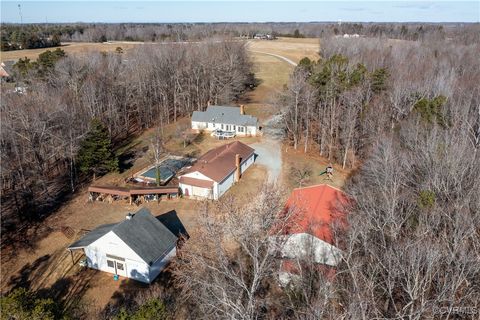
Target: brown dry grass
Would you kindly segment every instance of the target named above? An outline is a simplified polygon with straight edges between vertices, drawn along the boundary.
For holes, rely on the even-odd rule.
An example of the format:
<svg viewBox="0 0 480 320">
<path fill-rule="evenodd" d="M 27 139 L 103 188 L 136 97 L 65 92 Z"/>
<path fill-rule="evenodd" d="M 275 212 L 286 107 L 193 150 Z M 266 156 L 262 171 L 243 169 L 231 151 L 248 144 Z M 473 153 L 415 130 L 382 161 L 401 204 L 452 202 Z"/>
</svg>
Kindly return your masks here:
<svg viewBox="0 0 480 320">
<path fill-rule="evenodd" d="M 245 98 L 246 104 L 246 112 L 258 118 L 261 122 L 269 118 L 278 111 L 274 106 L 274 102 L 285 86 L 294 67 L 288 63 L 276 57 L 254 51 L 276 54 L 285 57 L 297 62 L 306 56 L 312 59 L 318 59 L 319 44 L 319 40 L 315 38 L 306 38 L 302 39 L 288 38 L 280 38 L 274 41 L 260 40 L 253 40 L 248 42 L 248 46 L 254 66 L 254 71 L 257 79 L 261 81 L 259 86 L 252 92 L 248 93 Z"/>
<path fill-rule="evenodd" d="M 249 42 L 249 47 L 251 50 L 271 53 L 280 55 L 290 59 L 293 61 L 298 62 L 304 57 L 308 57 L 315 60 L 319 59 L 318 53 L 320 49 L 319 39 L 315 38 L 280 38 L 270 41 L 266 40 L 253 40 Z"/>
<path fill-rule="evenodd" d="M 143 43 L 127 42 L 96 43 L 71 42 L 73 43 L 65 43 L 59 47 L 47 48 L 35 49 L 31 49 L 8 51 L 0 52 L 0 61 L 17 60 L 26 57 L 30 59 L 37 59 L 38 55 L 48 50 L 55 50 L 56 48 L 60 48 L 68 54 L 84 54 L 94 52 L 102 52 L 100 51 L 113 52 L 117 47 L 121 47 L 125 51 L 142 44 Z"/>
<path fill-rule="evenodd" d="M 351 172 L 351 170 L 343 170 L 340 165 L 333 164 L 334 172 L 333 181 L 327 179 L 326 175 L 318 175 L 324 171 L 330 162 L 325 158 L 318 155 L 313 152 L 304 153 L 302 147 L 300 147 L 296 150 L 286 144 L 283 144 L 282 149 L 282 157 L 284 160 L 282 170 L 284 176 L 285 186 L 288 190 L 299 187 L 290 175 L 291 169 L 296 168 L 300 169 L 306 167 L 312 170 L 312 174 L 310 178 L 302 187 L 320 184 L 327 184 L 339 188 L 343 188 L 347 179 Z"/>
</svg>

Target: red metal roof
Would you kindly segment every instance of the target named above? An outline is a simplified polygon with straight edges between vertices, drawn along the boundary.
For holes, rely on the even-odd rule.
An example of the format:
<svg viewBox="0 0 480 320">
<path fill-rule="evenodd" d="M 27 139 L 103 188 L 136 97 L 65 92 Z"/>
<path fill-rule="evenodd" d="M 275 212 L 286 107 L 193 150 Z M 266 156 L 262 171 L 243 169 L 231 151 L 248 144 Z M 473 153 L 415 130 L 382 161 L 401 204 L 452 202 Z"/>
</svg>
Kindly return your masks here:
<svg viewBox="0 0 480 320">
<path fill-rule="evenodd" d="M 347 204 L 349 200 L 346 194 L 338 189 L 324 184 L 309 187 L 294 189 L 285 206 L 285 210 L 292 210 L 289 226 L 286 230 L 285 234 L 308 233 L 316 237 L 333 245 L 335 245 L 333 236 L 334 226 L 342 228 L 346 228 L 346 214 L 341 207 Z"/>
</svg>

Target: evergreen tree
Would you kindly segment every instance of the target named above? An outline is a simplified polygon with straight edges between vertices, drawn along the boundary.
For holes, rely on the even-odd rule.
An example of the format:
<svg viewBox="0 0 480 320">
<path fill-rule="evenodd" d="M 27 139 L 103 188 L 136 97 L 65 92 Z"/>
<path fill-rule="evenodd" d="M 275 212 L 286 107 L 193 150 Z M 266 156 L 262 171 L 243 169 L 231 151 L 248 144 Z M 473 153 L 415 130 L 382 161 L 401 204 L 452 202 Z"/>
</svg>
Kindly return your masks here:
<svg viewBox="0 0 480 320">
<path fill-rule="evenodd" d="M 378 93 L 387 89 L 387 80 L 389 76 L 388 70 L 385 68 L 380 68 L 375 70 L 374 70 L 372 74 L 371 75 L 371 80 L 372 90 L 376 93 Z"/>
<path fill-rule="evenodd" d="M 110 171 L 114 171 L 118 170 L 118 160 L 113 152 L 111 140 L 106 127 L 97 119 L 93 119 L 91 123 L 90 129 L 84 141 L 82 142 L 80 150 L 78 154 L 78 161 L 81 171 L 85 173 L 88 172 L 93 173 L 95 179 L 95 174 L 103 174 Z"/>
<path fill-rule="evenodd" d="M 167 319 L 168 314 L 165 307 L 164 303 L 160 300 L 154 298 L 150 298 L 152 299 L 147 300 L 144 304 L 140 305 L 137 310 L 128 312 L 125 308 L 122 308 L 116 317 L 116 320 L 158 320 Z"/>
<path fill-rule="evenodd" d="M 0 298 L 1 319 L 38 319 L 49 320 L 62 319 L 63 317 L 61 310 L 61 306 L 52 299 L 46 299 L 37 297 L 35 294 L 23 288 L 18 288 L 11 292 L 7 295 Z"/>
</svg>

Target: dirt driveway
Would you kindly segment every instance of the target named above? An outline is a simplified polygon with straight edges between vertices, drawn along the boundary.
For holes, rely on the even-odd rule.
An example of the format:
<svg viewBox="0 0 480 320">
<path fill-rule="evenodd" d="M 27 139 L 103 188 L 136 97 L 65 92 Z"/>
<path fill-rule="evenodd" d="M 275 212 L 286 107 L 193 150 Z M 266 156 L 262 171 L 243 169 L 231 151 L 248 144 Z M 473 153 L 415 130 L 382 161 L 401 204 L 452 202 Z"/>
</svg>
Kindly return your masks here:
<svg viewBox="0 0 480 320">
<path fill-rule="evenodd" d="M 283 136 L 282 129 L 278 126 L 280 119 L 280 115 L 276 115 L 265 121 L 263 128 L 264 134 L 261 141 L 250 145 L 254 148 L 257 155 L 256 163 L 263 166 L 267 169 L 268 183 L 281 183 L 282 158 L 281 145 L 281 140 Z"/>
</svg>

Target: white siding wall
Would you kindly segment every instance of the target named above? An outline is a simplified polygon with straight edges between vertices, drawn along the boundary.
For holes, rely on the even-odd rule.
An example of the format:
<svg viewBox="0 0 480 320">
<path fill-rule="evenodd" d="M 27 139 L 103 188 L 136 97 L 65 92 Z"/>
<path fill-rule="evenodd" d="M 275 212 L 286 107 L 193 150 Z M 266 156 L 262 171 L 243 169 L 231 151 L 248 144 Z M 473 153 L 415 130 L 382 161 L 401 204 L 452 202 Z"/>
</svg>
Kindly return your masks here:
<svg viewBox="0 0 480 320">
<path fill-rule="evenodd" d="M 209 197 L 211 193 L 210 189 L 206 188 L 202 188 L 196 187 L 186 184 L 180 183 L 179 186 L 181 189 L 183 194 L 185 194 L 185 189 L 189 189 L 188 190 L 189 197 L 190 196 Z M 214 181 L 213 180 L 197 171 L 189 173 L 188 173 L 182 176 L 187 177 L 189 177 L 203 180 L 212 181 Z M 215 185 L 216 183 L 214 182 L 213 190 L 215 195 Z"/>
<path fill-rule="evenodd" d="M 220 183 L 214 182 L 213 189 L 213 199 L 217 200 L 234 184 L 235 170 L 224 180 Z M 204 188 L 204 193 L 202 196 L 200 188 L 180 183 L 179 186 L 185 195 L 185 189 L 189 189 L 188 190 L 189 195 L 209 197 L 208 196 L 210 193 L 209 189 Z M 241 164 L 241 175 L 254 163 L 255 155 L 254 154 Z M 183 175 L 182 176 L 211 181 L 213 180 L 200 173 L 197 171 Z"/>
<path fill-rule="evenodd" d="M 213 181 L 212 179 L 208 177 L 197 171 L 193 172 L 191 172 L 183 175 L 181 176 L 188 177 L 204 180 Z"/>
<path fill-rule="evenodd" d="M 88 266 L 92 268 L 111 273 L 115 273 L 107 264 L 107 254 L 117 256 L 125 259 L 124 263 L 127 275 L 127 277 L 144 282 L 149 282 L 149 266 L 129 247 L 114 233 L 111 231 L 85 248 L 84 250 L 87 257 Z"/>
<path fill-rule="evenodd" d="M 219 184 L 218 183 L 218 188 L 217 195 L 214 199 L 216 200 L 222 196 L 234 183 L 235 175 L 235 170 L 233 173 L 229 175 L 226 179 Z M 241 164 L 241 174 L 243 174 L 254 162 L 254 154 Z"/>
<path fill-rule="evenodd" d="M 282 245 L 281 250 L 282 257 L 292 259 L 304 259 L 313 257 L 315 263 L 324 264 L 331 266 L 336 266 L 341 259 L 342 251 L 336 247 L 322 240 L 307 233 L 300 233 L 283 236 L 278 236 L 278 238 L 272 236 L 272 245 L 278 240 Z"/>
<path fill-rule="evenodd" d="M 230 131 L 235 131 L 237 135 L 242 136 L 250 135 L 255 136 L 257 133 L 257 127 L 255 126 L 243 126 L 243 132 L 238 131 L 239 126 L 235 126 L 235 130 L 233 130 L 233 125 L 229 124 L 223 124 L 223 128 L 222 129 L 222 124 L 218 123 L 212 123 L 200 122 L 192 121 L 192 129 L 197 130 L 203 130 L 209 132 L 210 132 L 216 129 L 225 130 L 226 130 L 226 125 L 230 125 Z"/>
<path fill-rule="evenodd" d="M 191 195 L 193 191 L 192 188 L 192 186 L 181 183 L 179 183 L 179 188 L 180 188 L 183 195 L 186 195 L 187 194 L 186 190 L 188 190 L 188 195 Z"/>
<path fill-rule="evenodd" d="M 234 184 L 235 170 L 233 173 L 228 176 L 225 180 L 218 184 L 217 194 L 215 198 L 213 199 L 217 200 Z"/>
<path fill-rule="evenodd" d="M 188 195 L 191 196 L 201 197 L 210 198 L 212 192 L 211 189 L 197 187 L 186 184 L 180 183 L 179 186 L 182 190 L 182 194 L 185 195 L 186 194 L 185 189 L 189 190 L 188 191 Z M 213 187 L 215 191 L 215 183 Z"/>
<path fill-rule="evenodd" d="M 257 132 L 257 128 L 254 126 L 250 126 L 246 127 L 246 132 L 247 130 L 246 134 L 248 135 L 255 136 Z"/>
<path fill-rule="evenodd" d="M 166 266 L 170 260 L 171 261 L 175 256 L 176 258 L 176 247 L 173 247 L 169 253 L 162 259 L 157 260 L 157 261 L 150 266 L 150 270 L 149 277 L 150 282 L 153 281 Z"/>
<path fill-rule="evenodd" d="M 192 129 L 197 130 L 203 130 L 207 129 L 207 124 L 204 122 L 200 122 L 192 121 Z"/>
<path fill-rule="evenodd" d="M 246 161 L 242 163 L 241 168 L 241 173 L 245 172 L 248 168 L 248 167 L 254 163 L 255 155 L 256 154 L 252 154 L 252 156 L 246 160 Z"/>
<path fill-rule="evenodd" d="M 208 188 L 204 188 L 195 186 L 192 186 L 192 191 L 191 195 L 197 197 L 207 198 L 211 198 L 212 196 L 212 190 Z"/>
</svg>

